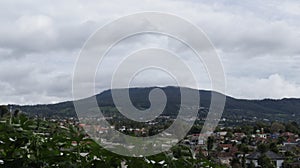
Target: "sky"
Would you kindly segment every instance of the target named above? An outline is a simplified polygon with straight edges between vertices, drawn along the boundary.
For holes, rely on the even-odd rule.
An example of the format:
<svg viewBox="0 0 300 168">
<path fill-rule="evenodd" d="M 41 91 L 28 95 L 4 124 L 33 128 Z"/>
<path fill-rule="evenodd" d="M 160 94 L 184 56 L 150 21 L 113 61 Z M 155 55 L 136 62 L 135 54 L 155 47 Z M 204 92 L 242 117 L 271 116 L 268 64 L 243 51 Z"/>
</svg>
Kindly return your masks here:
<svg viewBox="0 0 300 168">
<path fill-rule="evenodd" d="M 291 0 L 282 1 L 272 0 L 260 1 L 256 0 L 250 1 L 221 0 L 217 1 L 193 0 L 138 0 L 124 1 L 120 0 L 102 1 L 81 1 L 77 0 L 67 1 L 50 0 L 40 1 L 26 0 L 22 1 L 12 0 L 1 0 L 0 5 L 0 86 L 1 90 L 0 99 L 0 104 L 30 104 L 53 103 L 72 99 L 72 77 L 76 60 L 83 45 L 96 30 L 110 22 L 121 17 L 139 12 L 149 11 L 166 12 L 176 15 L 189 21 L 203 30 L 214 46 L 222 62 L 226 79 L 226 94 L 237 98 L 258 99 L 271 98 L 278 99 L 288 97 L 300 97 L 300 2 Z M 110 87 L 109 78 L 115 64 L 127 54 L 142 47 L 162 47 L 178 53 L 183 60 L 199 73 L 197 79 L 200 85 L 199 89 L 212 89 L 203 64 L 196 62 L 190 57 L 193 53 L 179 42 L 163 35 L 144 34 L 122 41 L 112 49 L 105 59 L 106 63 L 99 67 L 99 72 L 96 76 L 96 91 L 100 92 Z M 164 73 L 153 70 L 148 70 L 137 75 L 132 81 L 131 86 L 149 86 L 154 85 L 165 86 L 174 84 L 174 80 Z"/>
</svg>

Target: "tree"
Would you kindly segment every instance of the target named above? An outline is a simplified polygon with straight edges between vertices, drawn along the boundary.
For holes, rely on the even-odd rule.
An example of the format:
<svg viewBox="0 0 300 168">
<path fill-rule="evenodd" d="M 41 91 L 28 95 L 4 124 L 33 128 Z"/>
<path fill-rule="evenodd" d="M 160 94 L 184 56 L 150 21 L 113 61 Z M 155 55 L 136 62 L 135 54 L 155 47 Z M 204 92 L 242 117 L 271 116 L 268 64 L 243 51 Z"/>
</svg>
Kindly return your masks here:
<svg viewBox="0 0 300 168">
<path fill-rule="evenodd" d="M 257 150 L 261 153 L 266 153 L 267 152 L 269 148 L 268 145 L 264 144 L 260 144 L 257 146 Z"/>
<path fill-rule="evenodd" d="M 283 124 L 276 122 L 272 123 L 272 124 L 270 129 L 272 133 L 277 133 L 281 132 L 285 130 L 285 126 Z"/>
<path fill-rule="evenodd" d="M 240 168 L 241 166 L 241 164 L 238 158 L 233 158 L 230 163 L 230 164 L 232 167 L 233 168 Z"/>
<path fill-rule="evenodd" d="M 242 166 L 243 168 L 246 167 L 246 155 L 249 151 L 249 149 L 247 145 L 243 144 L 242 144 L 238 146 L 240 152 L 241 151 L 243 153 L 242 164 Z"/>
<path fill-rule="evenodd" d="M 7 107 L 8 106 L 1 105 L 0 108 L 0 116 L 1 118 L 10 111 L 8 109 Z"/>
<path fill-rule="evenodd" d="M 253 132 L 254 131 L 252 126 L 247 125 L 243 125 L 241 128 L 241 132 L 243 132 L 247 135 L 251 135 Z"/>
<path fill-rule="evenodd" d="M 272 160 L 269 158 L 264 154 L 260 156 L 258 160 L 258 163 L 261 167 L 266 168 L 274 168 L 276 167 L 272 164 Z"/>
<path fill-rule="evenodd" d="M 300 133 L 298 124 L 295 122 L 289 122 L 291 123 L 287 123 L 286 126 L 286 130 L 287 132 L 291 132 L 297 134 L 299 134 Z"/>
<path fill-rule="evenodd" d="M 248 167 L 249 168 L 255 168 L 255 164 L 251 161 Z"/>
<path fill-rule="evenodd" d="M 230 131 L 229 130 L 225 136 L 226 137 L 230 139 L 233 138 L 233 133 Z"/>
<path fill-rule="evenodd" d="M 13 114 L 14 117 L 17 117 L 20 111 L 18 110 L 20 109 L 16 109 Z"/>
<path fill-rule="evenodd" d="M 207 146 L 208 154 L 210 154 L 210 151 L 213 149 L 214 139 L 212 136 L 209 136 L 207 140 Z"/>
<path fill-rule="evenodd" d="M 281 136 L 277 139 L 277 144 L 283 144 L 283 142 L 287 139 Z"/>
<path fill-rule="evenodd" d="M 243 144 L 249 144 L 251 136 L 250 138 L 250 136 L 246 136 L 242 138 L 241 141 Z"/>
<path fill-rule="evenodd" d="M 280 152 L 279 151 L 277 146 L 276 143 L 272 142 L 273 143 L 270 143 L 269 147 L 271 151 L 275 152 L 276 153 Z"/>
<path fill-rule="evenodd" d="M 182 156 L 181 149 L 179 146 L 176 146 L 172 148 L 174 158 L 175 157 L 176 158 L 180 158 Z"/>
</svg>

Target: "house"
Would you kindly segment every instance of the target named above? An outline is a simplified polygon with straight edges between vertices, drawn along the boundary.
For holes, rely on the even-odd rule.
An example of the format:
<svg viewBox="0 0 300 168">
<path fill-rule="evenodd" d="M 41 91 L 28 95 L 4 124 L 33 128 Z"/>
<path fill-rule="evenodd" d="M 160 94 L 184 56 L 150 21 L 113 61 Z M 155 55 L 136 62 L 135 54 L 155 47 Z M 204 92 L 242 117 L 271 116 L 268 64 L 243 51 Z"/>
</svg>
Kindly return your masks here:
<svg viewBox="0 0 300 168">
<path fill-rule="evenodd" d="M 281 136 L 286 137 L 295 137 L 295 134 L 290 132 L 285 132 L 281 134 Z"/>
<path fill-rule="evenodd" d="M 300 158 L 296 158 L 292 161 L 294 162 L 284 163 L 285 168 L 286 167 L 291 168 L 299 168 L 300 166 Z"/>
<path fill-rule="evenodd" d="M 284 142 L 282 146 L 280 147 L 279 148 L 280 153 L 284 153 L 283 154 L 287 152 L 288 150 L 290 152 L 296 150 L 298 143 L 292 143 Z"/>
<path fill-rule="evenodd" d="M 225 165 L 230 166 L 230 163 L 233 158 L 233 157 L 232 153 L 226 152 L 222 152 L 218 153 L 218 154 L 217 158 L 219 163 Z"/>
<path fill-rule="evenodd" d="M 205 142 L 208 136 L 209 136 L 213 133 L 206 133 L 202 134 L 203 133 L 199 134 L 194 134 L 192 135 L 192 139 L 195 143 L 196 145 L 198 141 L 198 145 L 205 145 L 206 143 Z"/>
<path fill-rule="evenodd" d="M 281 168 L 283 167 L 284 157 L 271 151 L 267 151 L 269 152 L 263 153 L 269 158 L 270 158 L 276 167 L 277 168 Z M 251 154 L 246 157 L 246 164 L 250 164 L 251 162 L 254 163 L 255 167 L 259 167 L 260 166 L 258 162 L 259 159 L 262 155 L 263 154 L 259 152 L 255 152 Z"/>
<path fill-rule="evenodd" d="M 224 139 L 224 138 L 227 134 L 227 132 L 225 131 L 220 131 L 222 132 L 218 132 L 216 133 L 217 139 Z"/>
<path fill-rule="evenodd" d="M 238 151 L 238 148 L 237 147 L 232 145 L 233 144 L 219 144 L 218 147 L 221 151 L 216 153 L 215 156 L 217 158 L 218 162 L 225 165 L 230 166 L 230 164 L 231 160 L 235 157 Z"/>
<path fill-rule="evenodd" d="M 234 136 L 235 140 L 241 141 L 242 139 L 242 138 L 246 137 L 245 133 L 234 133 Z"/>
<path fill-rule="evenodd" d="M 232 144 L 219 144 L 219 148 L 223 151 L 228 151 L 232 148 Z"/>
<path fill-rule="evenodd" d="M 294 161 L 296 162 L 286 163 L 285 165 L 286 167 L 293 168 L 299 168 L 300 166 L 300 161 Z"/>
<path fill-rule="evenodd" d="M 279 133 L 272 133 L 274 134 L 270 134 L 270 138 L 273 139 L 278 139 L 280 135 Z"/>
<path fill-rule="evenodd" d="M 289 143 L 293 143 L 296 142 L 297 136 L 294 134 L 290 132 L 284 132 L 286 133 L 282 133 L 281 136 L 287 139 L 286 141 Z"/>
<path fill-rule="evenodd" d="M 217 133 L 219 136 L 223 136 L 223 137 L 227 135 L 227 132 L 226 131 L 222 131 Z"/>
<path fill-rule="evenodd" d="M 257 133 L 257 137 L 263 139 L 267 139 L 267 134 L 263 133 L 259 133 L 258 135 Z"/>
<path fill-rule="evenodd" d="M 199 138 L 199 133 L 197 137 L 197 134 L 193 134 L 190 138 L 191 145 L 192 144 L 198 144 Z M 204 140 L 203 142 L 200 143 L 203 144 L 204 144 Z M 202 140 L 203 140 L 203 139 L 202 138 Z"/>
<path fill-rule="evenodd" d="M 261 130 L 256 130 L 256 138 L 260 139 L 261 140 L 267 139 L 267 135 L 268 134 L 264 133 L 264 129 L 262 127 Z"/>
</svg>

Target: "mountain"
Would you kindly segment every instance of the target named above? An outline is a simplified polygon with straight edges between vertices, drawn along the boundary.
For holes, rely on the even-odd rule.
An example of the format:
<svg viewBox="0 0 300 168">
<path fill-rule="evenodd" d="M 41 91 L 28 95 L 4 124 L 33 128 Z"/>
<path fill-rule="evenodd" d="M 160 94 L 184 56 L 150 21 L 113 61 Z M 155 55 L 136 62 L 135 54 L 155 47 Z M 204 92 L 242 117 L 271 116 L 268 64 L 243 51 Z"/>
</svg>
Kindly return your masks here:
<svg viewBox="0 0 300 168">
<path fill-rule="evenodd" d="M 236 99 L 226 95 L 226 102 L 224 111 L 222 117 L 230 120 L 253 119 L 253 118 L 275 121 L 273 120 L 284 121 L 300 121 L 300 99 L 292 98 L 286 98 L 278 100 L 269 99 L 259 100 Z M 164 115 L 175 116 L 178 112 L 180 106 L 180 87 L 159 87 L 137 88 L 130 88 L 129 90 L 131 102 L 136 108 L 143 109 L 150 107 L 149 96 L 149 92 L 155 88 L 159 88 L 163 90 L 167 97 L 167 102 L 166 107 L 163 113 Z M 38 115 L 42 117 L 75 117 L 76 115 L 73 104 L 73 102 L 69 101 L 55 104 L 35 105 L 28 105 L 22 106 L 16 105 L 12 105 L 13 109 L 18 109 L 30 115 Z M 114 107 L 115 106 L 112 99 L 111 90 L 106 90 L 96 96 L 99 106 L 106 114 L 111 113 L 118 113 Z M 199 113 L 199 117 L 205 117 L 208 111 L 210 105 L 211 95 L 212 91 L 198 90 L 186 88 L 181 88 L 182 89 L 187 89 L 194 92 L 198 92 L 200 95 L 200 106 L 202 107 Z M 123 89 L 117 89 L 121 92 L 126 91 Z M 188 101 L 186 105 L 188 106 Z"/>
</svg>

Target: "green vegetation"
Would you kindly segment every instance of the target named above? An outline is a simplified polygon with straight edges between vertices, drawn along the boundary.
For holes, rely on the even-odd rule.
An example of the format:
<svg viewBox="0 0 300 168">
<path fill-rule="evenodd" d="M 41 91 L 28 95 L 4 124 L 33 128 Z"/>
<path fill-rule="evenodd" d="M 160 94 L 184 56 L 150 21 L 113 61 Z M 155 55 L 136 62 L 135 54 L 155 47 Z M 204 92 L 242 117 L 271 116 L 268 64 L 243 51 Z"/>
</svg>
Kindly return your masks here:
<svg viewBox="0 0 300 168">
<path fill-rule="evenodd" d="M 204 158 L 193 158 L 192 154 L 189 148 L 180 145 L 173 147 L 170 151 L 153 156 L 136 158 L 132 157 L 126 157 L 118 155 L 108 151 L 101 147 L 91 139 L 78 127 L 72 122 L 57 122 L 38 119 L 31 119 L 15 110 L 13 116 L 7 111 L 0 119 L 0 167 L 68 167 L 72 168 L 79 167 L 97 167 L 101 168 L 112 167 L 121 167 L 121 165 L 126 165 L 130 168 L 141 167 L 197 167 L 204 166 L 215 167 L 221 167 Z"/>
</svg>

